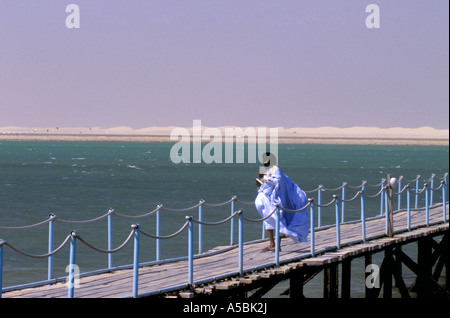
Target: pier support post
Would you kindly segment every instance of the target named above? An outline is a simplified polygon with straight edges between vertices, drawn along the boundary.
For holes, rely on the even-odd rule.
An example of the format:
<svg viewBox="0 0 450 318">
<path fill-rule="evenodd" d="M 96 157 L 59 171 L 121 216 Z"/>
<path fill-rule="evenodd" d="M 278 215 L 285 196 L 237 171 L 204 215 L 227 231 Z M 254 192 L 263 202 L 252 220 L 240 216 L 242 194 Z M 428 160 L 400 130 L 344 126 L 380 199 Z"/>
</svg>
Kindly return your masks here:
<svg viewBox="0 0 450 318">
<path fill-rule="evenodd" d="M 446 281 L 446 288 L 447 292 L 450 292 L 450 275 L 449 267 L 450 269 L 449 258 L 449 231 L 447 231 L 447 233 L 444 237 L 445 240 L 446 238 L 445 244 L 443 248 L 446 254 L 445 253 L 445 257 Z"/>
<path fill-rule="evenodd" d="M 447 292 L 450 292 L 450 280 L 449 273 L 450 275 L 449 268 L 450 267 L 449 260 L 450 248 L 449 243 L 449 239 L 450 231 L 447 231 L 447 232 L 444 236 L 441 242 L 442 246 L 442 250 L 443 252 L 442 257 L 444 258 L 445 274 L 446 276 L 445 285 Z"/>
<path fill-rule="evenodd" d="M 303 269 L 297 269 L 292 272 L 290 278 L 289 283 L 290 283 L 289 287 L 290 293 L 290 298 L 296 299 L 303 298 L 304 298 L 303 289 L 305 275 Z"/>
<path fill-rule="evenodd" d="M 397 274 L 401 276 L 403 271 L 402 268 L 402 264 L 398 259 L 394 258 L 394 274 Z M 399 281 L 401 280 L 397 279 L 397 276 L 394 275 L 395 281 L 395 287 L 400 287 L 403 282 L 403 280 Z M 395 250 L 402 250 L 402 246 L 400 245 L 396 247 Z"/>
<path fill-rule="evenodd" d="M 4 242 L 1 238 L 0 240 L 0 298 L 2 298 L 2 284 L 3 266 L 3 246 Z"/>
<path fill-rule="evenodd" d="M 392 279 L 394 262 L 393 261 L 393 254 L 392 247 L 387 247 L 385 251 L 385 257 L 383 261 L 382 265 L 380 269 L 380 273 L 382 281 L 383 287 L 383 298 L 391 299 L 392 297 L 392 286 L 393 288 Z"/>
<path fill-rule="evenodd" d="M 418 240 L 418 264 L 419 270 L 416 282 L 417 286 L 417 298 L 427 298 L 431 297 L 432 289 L 430 285 L 432 274 L 432 261 L 431 263 L 432 255 L 432 247 L 431 242 L 432 238 L 428 237 L 424 237 Z"/>
<path fill-rule="evenodd" d="M 408 288 L 407 288 L 402 276 L 402 265 L 401 261 L 397 255 L 402 252 L 402 248 L 401 246 L 397 246 L 394 251 L 395 258 L 393 260 L 394 265 L 393 268 L 393 274 L 395 281 L 395 285 L 398 289 L 403 299 L 404 298 L 411 298 L 409 294 Z"/>
<path fill-rule="evenodd" d="M 347 258 L 342 261 L 342 273 L 341 294 L 341 298 L 347 299 L 350 298 L 351 282 L 351 258 Z"/>
<path fill-rule="evenodd" d="M 324 298 L 338 298 L 338 263 L 333 263 L 324 267 L 323 271 L 324 273 Z"/>
</svg>

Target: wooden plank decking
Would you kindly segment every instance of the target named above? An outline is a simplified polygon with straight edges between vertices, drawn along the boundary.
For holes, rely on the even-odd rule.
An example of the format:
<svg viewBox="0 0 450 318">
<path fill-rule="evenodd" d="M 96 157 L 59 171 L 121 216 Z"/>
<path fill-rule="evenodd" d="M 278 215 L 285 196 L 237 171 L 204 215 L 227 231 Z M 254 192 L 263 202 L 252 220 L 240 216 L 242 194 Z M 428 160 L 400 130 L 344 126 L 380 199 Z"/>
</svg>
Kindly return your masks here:
<svg viewBox="0 0 450 318">
<path fill-rule="evenodd" d="M 402 241 L 412 240 L 418 237 L 448 230 L 448 214 L 449 208 L 447 203 L 447 222 L 443 224 L 442 205 L 438 205 L 429 209 L 429 227 L 425 227 L 425 210 L 411 211 L 411 231 L 407 231 L 406 211 L 399 211 L 394 213 L 394 232 L 402 232 L 395 235 L 393 239 L 383 238 L 385 231 L 385 217 L 374 218 L 366 221 L 366 244 L 361 244 L 361 222 L 351 222 L 342 224 L 340 229 L 342 250 L 334 250 L 314 258 L 310 258 L 310 242 L 299 243 L 295 244 L 289 239 L 283 239 L 281 244 L 280 263 L 285 264 L 278 271 L 289 271 L 289 266 L 298 266 L 299 262 L 312 265 L 317 263 L 330 261 L 331 257 L 346 257 L 351 254 L 357 254 L 365 250 L 379 247 L 384 244 L 390 244 L 393 240 Z M 130 297 L 132 293 L 132 287 L 133 269 L 124 269 L 111 272 L 84 277 L 80 278 L 80 286 L 76 288 L 74 294 L 76 298 L 111 298 Z M 159 265 L 144 266 L 139 269 L 139 294 L 144 294 L 173 287 L 186 285 L 188 280 L 188 261 L 178 261 Z M 237 276 L 238 268 L 238 248 L 218 247 L 213 250 L 224 250 L 214 255 L 194 259 L 194 284 L 202 280 L 207 281 L 217 281 L 216 288 L 221 288 L 221 278 Z M 252 280 L 259 279 L 258 274 L 252 273 L 254 269 L 266 263 L 268 268 L 274 261 L 274 252 L 261 252 L 268 242 L 256 242 L 244 246 L 244 271 L 248 273 L 243 279 Z M 19 297 L 24 298 L 66 298 L 68 293 L 67 286 L 62 282 L 56 284 L 3 292 L 3 298 Z M 336 230 L 334 226 L 320 229 L 315 232 L 316 251 L 323 252 L 328 248 L 336 246 Z M 271 275 L 264 272 L 259 275 Z"/>
</svg>

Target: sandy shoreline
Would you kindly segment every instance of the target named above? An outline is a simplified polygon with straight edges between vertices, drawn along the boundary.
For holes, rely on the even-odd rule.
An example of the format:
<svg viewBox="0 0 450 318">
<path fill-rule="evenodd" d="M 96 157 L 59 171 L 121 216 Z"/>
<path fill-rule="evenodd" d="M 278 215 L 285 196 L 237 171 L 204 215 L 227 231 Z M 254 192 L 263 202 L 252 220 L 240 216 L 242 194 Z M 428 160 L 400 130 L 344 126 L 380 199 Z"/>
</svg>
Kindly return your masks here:
<svg viewBox="0 0 450 318">
<path fill-rule="evenodd" d="M 270 142 L 270 131 L 277 131 L 279 144 L 344 144 L 367 145 L 428 145 L 449 146 L 449 130 L 439 130 L 429 127 L 424 127 L 412 129 L 408 128 L 391 128 L 385 129 L 374 127 L 362 127 L 340 128 L 330 127 L 308 128 L 288 128 L 278 127 L 274 128 L 258 127 L 243 128 L 235 127 L 218 127 L 211 130 L 204 130 L 209 127 L 202 126 L 202 142 L 208 142 L 212 140 L 209 132 L 214 131 L 223 138 L 232 134 L 245 140 L 248 133 L 254 132 L 257 138 L 259 131 L 266 131 L 266 141 Z M 46 128 L 0 127 L 0 141 L 80 141 L 103 142 L 176 142 L 182 138 L 177 135 L 171 140 L 170 135 L 175 127 L 153 127 L 142 129 L 135 129 L 128 127 L 102 128 L 97 127 L 85 128 Z M 192 138 L 193 127 L 183 129 Z"/>
</svg>

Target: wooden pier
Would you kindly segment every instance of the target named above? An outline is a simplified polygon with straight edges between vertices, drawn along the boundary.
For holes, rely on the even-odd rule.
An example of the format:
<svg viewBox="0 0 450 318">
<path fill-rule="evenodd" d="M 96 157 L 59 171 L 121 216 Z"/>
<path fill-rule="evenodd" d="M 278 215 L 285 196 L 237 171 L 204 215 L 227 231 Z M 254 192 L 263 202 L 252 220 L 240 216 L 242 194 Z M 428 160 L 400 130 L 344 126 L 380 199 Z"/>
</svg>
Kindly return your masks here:
<svg viewBox="0 0 450 318">
<path fill-rule="evenodd" d="M 384 216 L 369 219 L 365 221 L 366 242 L 362 242 L 360 221 L 342 223 L 340 229 L 341 248 L 337 249 L 335 241 L 337 227 L 333 226 L 319 228 L 315 232 L 315 257 L 311 257 L 309 242 L 295 244 L 289 239 L 282 239 L 279 257 L 280 267 L 275 266 L 274 252 L 261 252 L 267 244 L 267 240 L 245 244 L 243 251 L 244 274 L 239 276 L 238 265 L 238 246 L 222 246 L 194 258 L 193 276 L 194 284 L 188 284 L 188 261 L 184 260 L 139 267 L 139 297 L 181 297 L 185 298 L 206 297 L 240 297 L 257 298 L 263 296 L 281 281 L 289 280 L 289 295 L 294 298 L 303 297 L 305 285 L 312 277 L 323 272 L 323 298 L 351 297 L 351 268 L 353 259 L 363 256 L 367 265 L 371 264 L 371 258 L 374 253 L 383 252 L 384 257 L 379 274 L 379 287 L 358 286 L 366 290 L 365 297 L 377 297 L 382 294 L 386 298 L 392 297 L 393 279 L 402 297 L 410 297 L 410 289 L 406 286 L 402 277 L 401 265 L 407 266 L 417 277 L 412 288 L 417 293 L 417 297 L 449 297 L 448 255 L 449 251 L 448 241 L 449 231 L 448 214 L 449 208 L 447 202 L 445 222 L 443 218 L 443 204 L 437 205 L 429 208 L 428 226 L 426 226 L 425 213 L 424 209 L 411 211 L 410 231 L 407 227 L 407 218 L 405 210 L 393 212 L 393 237 L 386 237 L 386 225 Z M 133 267 L 82 277 L 74 291 L 74 298 L 115 298 L 132 296 Z M 53 284 L 13 290 L 4 289 L 2 298 L 66 298 L 69 293 L 64 281 Z M 402 246 L 417 242 L 418 246 L 417 263 L 402 251 Z M 443 287 L 436 283 L 443 271 L 447 285 Z M 339 275 L 338 264 L 342 269 Z M 439 242 L 434 238 L 440 238 Z"/>
</svg>

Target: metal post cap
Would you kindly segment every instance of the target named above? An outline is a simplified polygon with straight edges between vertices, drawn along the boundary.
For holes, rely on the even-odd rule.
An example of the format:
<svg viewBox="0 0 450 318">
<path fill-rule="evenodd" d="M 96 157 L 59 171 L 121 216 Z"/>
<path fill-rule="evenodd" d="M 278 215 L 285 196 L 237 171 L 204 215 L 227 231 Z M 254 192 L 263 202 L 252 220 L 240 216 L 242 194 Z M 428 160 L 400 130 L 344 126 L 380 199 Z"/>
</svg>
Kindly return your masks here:
<svg viewBox="0 0 450 318">
<path fill-rule="evenodd" d="M 389 181 L 389 185 L 393 188 L 397 186 L 398 185 L 398 181 L 397 178 L 391 178 Z"/>
</svg>

